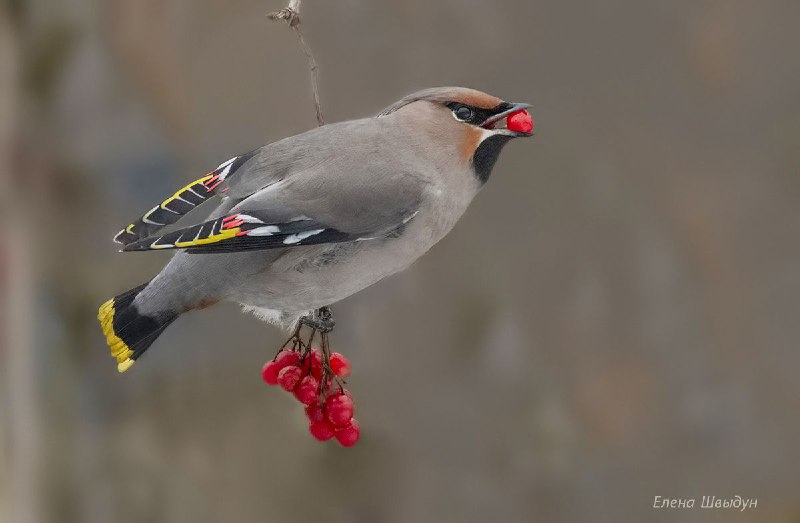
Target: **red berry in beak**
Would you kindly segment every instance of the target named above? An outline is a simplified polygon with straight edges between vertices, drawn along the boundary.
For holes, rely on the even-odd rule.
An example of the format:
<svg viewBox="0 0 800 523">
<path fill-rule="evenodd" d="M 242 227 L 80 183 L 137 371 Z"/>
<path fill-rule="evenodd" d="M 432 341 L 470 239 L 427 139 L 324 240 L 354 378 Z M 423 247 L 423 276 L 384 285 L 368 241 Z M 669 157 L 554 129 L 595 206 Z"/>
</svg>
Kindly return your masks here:
<svg viewBox="0 0 800 523">
<path fill-rule="evenodd" d="M 518 132 L 531 133 L 534 128 L 533 120 L 530 114 L 525 110 L 520 110 L 510 114 L 507 118 L 507 129 Z"/>
</svg>

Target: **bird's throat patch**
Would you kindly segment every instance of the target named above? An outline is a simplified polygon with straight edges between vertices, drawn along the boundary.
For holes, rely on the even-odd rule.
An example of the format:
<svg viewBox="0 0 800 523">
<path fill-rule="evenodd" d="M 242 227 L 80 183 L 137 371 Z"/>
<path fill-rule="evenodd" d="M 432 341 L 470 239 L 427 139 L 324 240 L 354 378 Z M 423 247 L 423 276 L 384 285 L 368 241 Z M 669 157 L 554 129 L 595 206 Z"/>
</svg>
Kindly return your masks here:
<svg viewBox="0 0 800 523">
<path fill-rule="evenodd" d="M 513 137 L 506 135 L 494 135 L 483 140 L 478 146 L 472 159 L 472 165 L 476 176 L 483 185 L 490 177 L 493 168 L 504 146 Z"/>
</svg>

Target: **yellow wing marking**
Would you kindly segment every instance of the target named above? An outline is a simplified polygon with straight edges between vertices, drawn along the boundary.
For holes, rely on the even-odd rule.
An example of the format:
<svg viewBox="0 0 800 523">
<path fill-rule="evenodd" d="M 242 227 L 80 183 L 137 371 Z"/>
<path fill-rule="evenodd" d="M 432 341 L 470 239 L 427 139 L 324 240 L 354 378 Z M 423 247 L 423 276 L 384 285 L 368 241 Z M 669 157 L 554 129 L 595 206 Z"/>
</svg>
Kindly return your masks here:
<svg viewBox="0 0 800 523">
<path fill-rule="evenodd" d="M 173 245 L 178 248 L 182 248 L 203 245 L 215 243 L 236 237 L 239 232 L 241 232 L 241 228 L 237 227 L 230 229 L 222 229 L 219 233 L 203 238 L 182 242 L 177 242 Z"/>
<path fill-rule="evenodd" d="M 176 192 L 174 195 L 162 202 L 161 207 L 166 210 L 168 210 L 165 206 L 174 200 L 180 197 L 183 193 L 187 191 L 193 186 L 199 183 L 203 183 L 213 177 L 213 174 L 208 174 L 202 178 L 192 182 Z"/>
</svg>

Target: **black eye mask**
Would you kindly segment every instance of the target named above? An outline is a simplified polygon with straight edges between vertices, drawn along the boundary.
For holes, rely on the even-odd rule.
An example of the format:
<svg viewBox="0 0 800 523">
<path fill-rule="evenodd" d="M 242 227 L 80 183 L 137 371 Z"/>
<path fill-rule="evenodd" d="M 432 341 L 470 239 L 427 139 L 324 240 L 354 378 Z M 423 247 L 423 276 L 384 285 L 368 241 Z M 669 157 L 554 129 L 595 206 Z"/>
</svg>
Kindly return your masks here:
<svg viewBox="0 0 800 523">
<path fill-rule="evenodd" d="M 460 117 L 459 120 L 478 126 L 491 117 L 506 111 L 511 108 L 511 104 L 504 102 L 491 109 L 478 108 L 457 102 L 449 102 L 445 104 L 455 114 L 461 108 L 466 108 L 472 111 L 472 115 L 469 119 L 463 120 Z"/>
</svg>

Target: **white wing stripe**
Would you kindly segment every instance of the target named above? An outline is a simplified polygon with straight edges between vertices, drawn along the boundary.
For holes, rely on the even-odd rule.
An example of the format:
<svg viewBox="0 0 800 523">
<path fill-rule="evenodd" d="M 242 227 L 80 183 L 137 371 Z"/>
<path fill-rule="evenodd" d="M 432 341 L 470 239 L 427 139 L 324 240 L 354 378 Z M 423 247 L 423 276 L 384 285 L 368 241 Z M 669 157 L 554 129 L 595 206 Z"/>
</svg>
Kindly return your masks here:
<svg viewBox="0 0 800 523">
<path fill-rule="evenodd" d="M 280 228 L 277 226 L 271 225 L 267 226 L 261 227 L 251 230 L 247 234 L 247 236 L 271 236 L 280 232 Z"/>
<path fill-rule="evenodd" d="M 238 214 L 237 219 L 242 221 L 246 223 L 264 223 L 263 221 L 259 219 L 249 215 L 243 214 Z"/>
<path fill-rule="evenodd" d="M 307 231 L 291 235 L 286 238 L 283 243 L 287 245 L 295 244 L 299 243 L 308 238 L 315 235 L 322 233 L 326 229 L 319 229 L 317 230 Z"/>
<path fill-rule="evenodd" d="M 153 249 L 165 249 L 173 247 L 173 245 L 171 244 L 161 244 L 157 243 L 163 238 L 159 237 L 149 246 Z"/>
<path fill-rule="evenodd" d="M 237 156 L 219 165 L 217 169 L 218 170 L 228 167 L 234 163 L 239 157 Z"/>
</svg>

